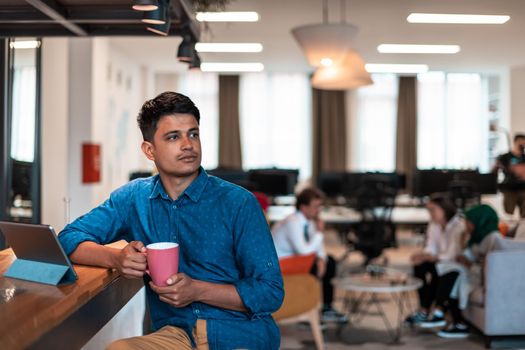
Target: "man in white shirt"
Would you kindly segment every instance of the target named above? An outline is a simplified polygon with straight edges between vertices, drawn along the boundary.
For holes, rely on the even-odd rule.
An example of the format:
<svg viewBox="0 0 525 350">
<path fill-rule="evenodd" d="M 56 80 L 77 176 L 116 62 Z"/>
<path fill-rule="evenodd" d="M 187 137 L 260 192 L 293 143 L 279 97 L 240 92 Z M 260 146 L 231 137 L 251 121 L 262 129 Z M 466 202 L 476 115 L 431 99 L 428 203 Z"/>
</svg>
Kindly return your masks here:
<svg viewBox="0 0 525 350">
<path fill-rule="evenodd" d="M 279 258 L 289 257 L 295 255 L 303 255 L 315 253 L 317 258 L 310 272 L 322 280 L 323 288 L 323 309 L 322 320 L 326 322 L 334 322 L 345 323 L 348 321 L 346 316 L 333 309 L 332 304 L 334 291 L 331 281 L 335 276 L 336 268 L 336 263 L 333 257 L 327 255 L 323 245 L 324 237 L 324 223 L 319 216 L 324 197 L 323 193 L 317 189 L 313 188 L 307 188 L 300 193 L 296 199 L 296 207 L 297 211 L 287 217 L 282 221 L 274 226 L 272 233 L 277 253 Z"/>
</svg>

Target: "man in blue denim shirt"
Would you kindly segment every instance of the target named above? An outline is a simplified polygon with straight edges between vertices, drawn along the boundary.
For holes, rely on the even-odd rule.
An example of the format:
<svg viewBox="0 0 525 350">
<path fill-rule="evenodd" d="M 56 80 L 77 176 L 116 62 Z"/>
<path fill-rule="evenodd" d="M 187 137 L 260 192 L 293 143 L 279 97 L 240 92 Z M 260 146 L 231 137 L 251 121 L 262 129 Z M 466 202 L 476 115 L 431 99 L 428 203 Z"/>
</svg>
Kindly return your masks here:
<svg viewBox="0 0 525 350">
<path fill-rule="evenodd" d="M 188 97 L 174 92 L 165 92 L 144 104 L 138 116 L 138 122 L 144 138 L 142 149 L 146 156 L 156 164 L 159 174 L 150 178 L 135 180 L 114 191 L 104 203 L 66 227 L 59 235 L 60 242 L 75 263 L 115 268 L 125 277 L 145 278 L 148 300 L 155 332 L 149 335 L 120 340 L 111 344 L 110 349 L 182 349 L 195 347 L 201 349 L 277 349 L 280 344 L 279 330 L 270 314 L 281 306 L 284 295 L 282 278 L 273 242 L 264 216 L 254 196 L 246 190 L 207 174 L 201 166 L 201 148 L 199 136 L 199 110 Z M 179 272 L 167 280 L 167 287 L 155 286 L 145 274 L 147 266 L 145 245 L 162 241 L 176 242 L 180 245 Z M 102 245 L 125 238 L 130 243 L 122 250 L 110 248 Z"/>
</svg>

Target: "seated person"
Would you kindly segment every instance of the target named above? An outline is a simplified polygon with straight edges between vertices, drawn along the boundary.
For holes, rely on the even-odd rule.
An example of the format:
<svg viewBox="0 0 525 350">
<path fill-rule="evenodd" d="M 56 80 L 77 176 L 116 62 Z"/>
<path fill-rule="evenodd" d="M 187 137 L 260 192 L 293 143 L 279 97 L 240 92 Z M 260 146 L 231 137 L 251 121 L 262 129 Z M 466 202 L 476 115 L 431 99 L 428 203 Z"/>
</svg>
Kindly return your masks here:
<svg viewBox="0 0 525 350">
<path fill-rule="evenodd" d="M 320 219 L 319 215 L 324 196 L 320 190 L 312 188 L 307 188 L 300 193 L 296 199 L 296 211 L 287 217 L 281 222 L 275 225 L 272 231 L 274 241 L 279 258 L 287 257 L 293 255 L 304 255 L 316 252 L 317 258 L 310 272 L 322 280 L 323 292 L 323 298 L 322 321 L 345 323 L 348 321 L 346 316 L 334 310 L 332 306 L 334 290 L 331 281 L 335 276 L 336 270 L 336 263 L 333 257 L 327 255 L 323 246 L 324 236 L 324 222 Z"/>
<path fill-rule="evenodd" d="M 450 291 L 446 289 L 447 284 L 440 284 L 438 276 L 447 272 L 436 269 L 436 265 L 441 262 L 450 261 L 454 261 L 456 257 L 462 251 L 461 238 L 465 228 L 464 219 L 457 213 L 457 209 L 453 203 L 446 195 L 438 194 L 433 194 L 426 205 L 429 212 L 431 220 L 427 228 L 426 237 L 426 244 L 422 252 L 418 252 L 411 256 L 411 261 L 413 265 L 414 276 L 420 279 L 423 283 L 422 287 L 418 289 L 419 302 L 420 306 L 419 310 L 410 316 L 405 320 L 408 324 L 415 325 L 423 322 L 432 321 L 432 326 L 445 325 L 445 321 L 443 313 L 436 309 L 433 315 L 429 316 L 432 305 L 436 302 L 439 304 L 448 298 Z"/>
<path fill-rule="evenodd" d="M 151 317 L 155 332 L 144 336 L 118 340 L 110 345 L 110 349 L 230 349 L 278 349 L 280 345 L 279 330 L 271 315 L 282 303 L 284 295 L 283 283 L 275 248 L 264 216 L 254 196 L 242 188 L 207 174 L 201 166 L 201 146 L 199 136 L 199 110 L 187 96 L 173 92 L 166 92 L 144 103 L 137 119 L 144 139 L 142 149 L 148 159 L 155 163 L 160 174 L 151 177 L 132 181 L 113 192 L 105 202 L 64 228 L 58 237 L 65 251 L 74 263 L 114 268 L 127 278 L 144 278 Z M 180 244 L 179 272 L 167 279 L 165 287 L 155 285 L 147 275 L 147 250 L 145 245 L 156 242 L 174 242 Z M 121 239 L 129 240 L 129 244 L 124 249 L 114 249 L 103 245 Z"/>
<path fill-rule="evenodd" d="M 468 304 L 470 292 L 482 285 L 483 267 L 483 262 L 487 254 L 494 249 L 495 244 L 501 235 L 498 229 L 499 219 L 497 214 L 493 208 L 487 205 L 481 204 L 473 207 L 465 212 L 466 222 L 465 234 L 463 239 L 465 248 L 462 253 L 456 257 L 458 267 L 453 271 L 448 273 L 456 277 L 450 278 L 448 283 L 453 283 L 446 305 L 447 305 L 451 315 L 452 321 L 446 328 L 438 332 L 438 336 L 446 338 L 466 338 L 469 334 L 467 325 L 464 321 L 460 310 L 465 309 Z"/>
</svg>

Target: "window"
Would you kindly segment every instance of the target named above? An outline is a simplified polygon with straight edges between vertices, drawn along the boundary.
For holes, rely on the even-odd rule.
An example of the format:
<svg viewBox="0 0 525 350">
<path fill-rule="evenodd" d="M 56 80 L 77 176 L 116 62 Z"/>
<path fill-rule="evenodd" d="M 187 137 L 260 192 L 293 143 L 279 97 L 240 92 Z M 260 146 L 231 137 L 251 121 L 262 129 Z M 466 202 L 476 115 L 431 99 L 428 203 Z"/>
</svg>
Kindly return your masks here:
<svg viewBox="0 0 525 350">
<path fill-rule="evenodd" d="M 483 171 L 488 170 L 488 117 L 483 111 L 482 82 L 479 74 L 432 72 L 418 75 L 418 168 L 423 169 L 435 168 L 456 169 L 477 168 Z"/>
<path fill-rule="evenodd" d="M 36 99 L 36 49 L 14 49 L 14 56 L 13 78 L 12 93 L 12 113 L 11 120 L 12 124 L 11 135 L 11 158 L 15 160 L 27 162 L 33 162 L 34 158 L 35 144 Z"/>
<path fill-rule="evenodd" d="M 397 100 L 398 82 L 396 75 L 390 74 L 375 74 L 371 76 L 375 84 L 357 89 L 354 112 L 354 121 L 352 125 L 352 137 L 351 141 L 353 153 L 352 171 L 376 171 L 391 172 L 395 170 Z"/>
<path fill-rule="evenodd" d="M 309 79 L 305 74 L 272 74 L 255 73 L 241 75 L 240 84 L 240 126 L 243 167 L 247 169 L 274 167 L 299 169 L 301 179 L 308 179 L 311 175 L 312 158 L 311 113 L 311 91 Z"/>
<path fill-rule="evenodd" d="M 218 75 L 213 73 L 204 73 L 197 71 L 190 71 L 178 78 L 178 91 L 190 97 L 199 109 L 201 116 L 200 131 L 202 150 L 202 166 L 207 169 L 213 169 L 217 167 L 218 163 L 218 148 L 219 126 L 218 85 Z"/>
</svg>

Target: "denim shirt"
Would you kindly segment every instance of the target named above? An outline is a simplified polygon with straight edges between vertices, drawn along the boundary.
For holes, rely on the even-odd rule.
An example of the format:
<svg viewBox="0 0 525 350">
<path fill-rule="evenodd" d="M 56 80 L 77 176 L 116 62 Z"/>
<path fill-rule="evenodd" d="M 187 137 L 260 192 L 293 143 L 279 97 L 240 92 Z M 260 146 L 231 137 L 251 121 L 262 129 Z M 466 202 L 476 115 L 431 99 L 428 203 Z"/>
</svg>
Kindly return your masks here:
<svg viewBox="0 0 525 350">
<path fill-rule="evenodd" d="M 153 326 L 156 330 L 166 325 L 176 326 L 185 330 L 193 341 L 192 331 L 197 319 L 207 319 L 207 332 L 210 349 L 278 349 L 280 344 L 280 334 L 271 314 L 280 307 L 284 296 L 283 283 L 275 248 L 263 213 L 255 197 L 244 189 L 213 176 L 208 176 L 202 167 L 198 176 L 176 200 L 172 200 L 167 194 L 158 175 L 148 178 L 135 180 L 114 191 L 104 203 L 65 227 L 58 237 L 67 254 L 71 254 L 81 242 L 88 241 L 105 244 L 122 239 L 142 241 L 145 245 L 156 242 L 175 242 L 180 245 L 179 270 L 192 278 L 213 283 L 234 285 L 248 312 L 242 312 L 225 309 L 198 302 L 179 309 L 161 301 L 148 285 L 149 277 L 144 278 Z"/>
</svg>

